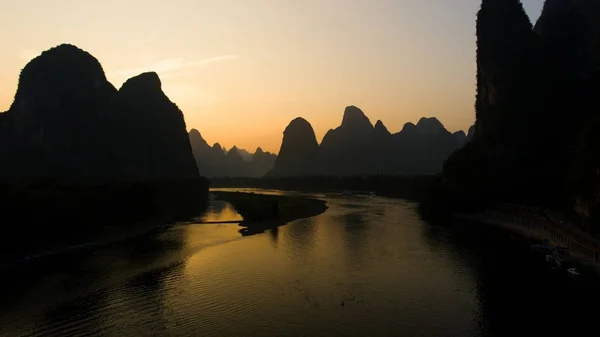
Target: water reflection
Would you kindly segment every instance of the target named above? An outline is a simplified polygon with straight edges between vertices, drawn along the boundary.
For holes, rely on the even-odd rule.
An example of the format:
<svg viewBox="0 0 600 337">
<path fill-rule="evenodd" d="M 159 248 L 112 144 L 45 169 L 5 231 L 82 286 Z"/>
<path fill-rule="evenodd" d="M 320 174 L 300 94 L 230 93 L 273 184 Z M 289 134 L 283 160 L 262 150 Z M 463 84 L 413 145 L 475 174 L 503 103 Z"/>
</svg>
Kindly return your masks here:
<svg viewBox="0 0 600 337">
<path fill-rule="evenodd" d="M 273 226 L 269 231 L 272 241 L 274 248 L 275 246 L 276 248 L 279 237 L 279 227 L 277 226 Z"/>
<path fill-rule="evenodd" d="M 346 263 L 354 267 L 360 267 L 363 262 L 363 258 L 364 254 L 363 250 L 368 238 L 368 226 L 365 220 L 364 210 L 359 211 L 355 211 L 342 216 L 340 220 L 343 225 L 344 232 L 342 232 L 345 237 L 344 239 L 346 255 L 347 256 Z"/>
<path fill-rule="evenodd" d="M 316 226 L 315 218 L 310 218 L 297 221 L 283 228 L 286 234 L 285 250 L 293 259 L 302 263 L 302 261 L 307 262 L 310 260 L 311 256 L 314 251 L 316 243 L 315 240 L 315 224 Z"/>
<path fill-rule="evenodd" d="M 36 335 L 40 336 L 61 335 L 97 334 L 106 329 L 124 329 L 133 327 L 139 331 L 139 322 L 131 321 L 132 317 L 152 317 L 151 323 L 157 328 L 161 325 L 161 317 L 155 314 L 164 309 L 163 302 L 167 283 L 183 270 L 183 262 L 178 259 L 184 246 L 182 232 L 174 231 L 154 233 L 87 252 L 76 254 L 62 255 L 58 258 L 41 260 L 24 268 L 12 271 L 11 279 L 25 281 L 19 285 L 15 284 L 10 288 L 1 288 L 12 294 L 10 302 L 2 302 L 2 314 L 0 318 L 0 335 L 5 336 Z M 29 280 L 37 280 L 37 282 L 25 282 Z M 153 333 L 152 328 L 147 331 Z"/>
<path fill-rule="evenodd" d="M 242 220 L 242 217 L 240 216 L 232 205 L 224 201 L 219 200 L 211 201 L 206 212 L 200 219 L 201 222 L 210 222 L 227 221 L 231 221 Z"/>
<path fill-rule="evenodd" d="M 562 334 L 572 336 L 582 335 L 594 326 L 596 311 L 591 309 L 600 299 L 597 288 L 589 288 L 577 280 L 569 278 L 566 274 L 556 273 L 547 268 L 542 255 L 529 254 L 529 246 L 533 241 L 525 238 L 517 237 L 512 233 L 504 230 L 472 223 L 446 223 L 441 227 L 436 225 L 424 227 L 424 235 L 432 245 L 468 265 L 473 276 L 477 279 L 476 298 L 479 304 L 477 318 L 481 329 L 488 336 L 504 336 L 522 334 L 543 335 L 553 336 Z"/>
<path fill-rule="evenodd" d="M 575 287 L 532 268 L 523 260 L 519 243 L 480 227 L 481 231 L 459 227 L 429 225 L 416 217 L 414 205 L 382 198 L 336 198 L 327 198 L 329 210 L 316 217 L 295 221 L 286 226 L 273 228 L 260 235 L 241 237 L 236 224 L 181 224 L 149 237 L 31 268 L 28 273 L 10 275 L 12 279 L 27 281 L 34 278 L 40 282 L 23 282 L 20 288 L 2 289 L 3 293 L 17 293 L 12 300 L 0 303 L 0 336 L 92 335 L 137 336 L 155 335 L 210 336 L 492 336 L 521 335 L 524 331 L 535 336 L 553 333 L 568 325 L 559 319 L 580 325 L 570 327 L 575 335 L 595 311 L 576 307 L 570 296 L 593 308 L 591 299 L 585 301 Z M 213 221 L 226 220 L 234 212 L 226 203 L 216 202 L 204 217 Z"/>
</svg>

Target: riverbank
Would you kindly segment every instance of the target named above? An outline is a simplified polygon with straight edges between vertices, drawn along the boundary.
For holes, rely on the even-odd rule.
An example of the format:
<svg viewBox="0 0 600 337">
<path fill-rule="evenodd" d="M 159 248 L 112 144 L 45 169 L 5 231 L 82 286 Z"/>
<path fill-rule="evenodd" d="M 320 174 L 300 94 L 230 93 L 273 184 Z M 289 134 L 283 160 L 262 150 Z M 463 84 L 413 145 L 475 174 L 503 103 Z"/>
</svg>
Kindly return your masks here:
<svg viewBox="0 0 600 337">
<path fill-rule="evenodd" d="M 517 225 L 513 223 L 496 219 L 478 214 L 454 214 L 453 217 L 459 219 L 492 225 L 505 229 L 522 236 L 542 242 L 552 243 L 550 239 L 542 232 L 533 228 L 523 228 L 523 226 Z M 558 245 L 555 242 L 554 245 Z"/>
<path fill-rule="evenodd" d="M 598 264 L 597 253 L 594 253 L 595 247 L 588 243 L 583 243 L 584 238 L 574 237 L 559 230 L 554 226 L 544 223 L 538 223 L 539 219 L 525 221 L 524 215 L 514 214 L 504 214 L 503 218 L 495 217 L 489 214 L 481 213 L 476 214 L 454 214 L 454 218 L 491 225 L 504 229 L 521 236 L 555 247 L 569 247 L 569 255 L 578 265 L 600 277 L 600 262 Z"/>
<path fill-rule="evenodd" d="M 239 225 L 245 228 L 239 231 L 244 235 L 249 235 L 264 232 L 265 230 L 281 226 L 293 221 L 319 215 L 325 212 L 328 208 L 324 200 L 303 197 L 291 196 L 267 195 L 263 194 L 236 192 L 214 191 L 212 193 L 219 199 L 230 203 L 242 217 L 243 221 Z"/>
<path fill-rule="evenodd" d="M 108 226 L 97 228 L 95 233 L 88 235 L 80 240 L 74 240 L 70 243 L 56 246 L 41 250 L 34 250 L 17 255 L 4 256 L 0 261 L 0 270 L 4 270 L 8 269 L 36 261 L 36 260 L 50 258 L 61 255 L 72 253 L 114 245 L 129 240 L 152 234 L 172 226 L 176 222 L 160 221 L 147 221 L 130 227 Z"/>
<path fill-rule="evenodd" d="M 126 239 L 143 234 L 169 223 L 189 219 L 202 213 L 207 201 L 208 185 L 206 181 L 199 179 L 186 179 L 174 181 L 132 182 L 115 182 L 99 184 L 88 184 L 59 181 L 0 185 L 0 214 L 5 233 L 0 239 L 0 268 L 19 262 L 105 244 Z"/>
</svg>

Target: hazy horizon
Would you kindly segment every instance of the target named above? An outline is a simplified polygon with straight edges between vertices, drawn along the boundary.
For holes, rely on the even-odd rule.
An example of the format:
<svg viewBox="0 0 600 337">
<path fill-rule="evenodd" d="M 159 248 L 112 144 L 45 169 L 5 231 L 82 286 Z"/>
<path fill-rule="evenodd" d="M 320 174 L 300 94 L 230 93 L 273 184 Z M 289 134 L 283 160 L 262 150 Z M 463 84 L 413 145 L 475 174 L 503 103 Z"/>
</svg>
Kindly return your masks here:
<svg viewBox="0 0 600 337">
<path fill-rule="evenodd" d="M 380 118 L 392 133 L 399 131 L 405 122 L 417 122 L 420 117 L 437 117 L 450 131 L 465 130 L 474 122 L 475 72 L 475 16 L 482 0 L 469 0 L 458 3 L 446 0 L 419 2 L 406 0 L 354 1 L 280 1 L 258 0 L 252 2 L 240 0 L 203 1 L 181 0 L 174 6 L 164 2 L 135 0 L 92 3 L 69 0 L 46 1 L 32 0 L 0 4 L 0 30 L 15 33 L 6 37 L 4 43 L 5 52 L 0 57 L 0 111 L 8 110 L 17 87 L 19 72 L 29 60 L 43 51 L 62 43 L 71 43 L 89 52 L 100 61 L 109 81 L 118 87 L 128 78 L 145 71 L 155 71 L 160 75 L 165 93 L 183 110 L 188 129 L 197 128 L 210 145 L 216 142 L 229 149 L 234 146 L 252 151 L 259 146 L 266 151 L 278 153 L 283 130 L 292 119 L 299 116 L 306 118 L 313 126 L 320 142 L 326 131 L 340 124 L 344 108 L 349 105 L 359 106 L 373 123 Z M 543 0 L 523 0 L 523 4 L 533 24 L 541 12 Z"/>
</svg>

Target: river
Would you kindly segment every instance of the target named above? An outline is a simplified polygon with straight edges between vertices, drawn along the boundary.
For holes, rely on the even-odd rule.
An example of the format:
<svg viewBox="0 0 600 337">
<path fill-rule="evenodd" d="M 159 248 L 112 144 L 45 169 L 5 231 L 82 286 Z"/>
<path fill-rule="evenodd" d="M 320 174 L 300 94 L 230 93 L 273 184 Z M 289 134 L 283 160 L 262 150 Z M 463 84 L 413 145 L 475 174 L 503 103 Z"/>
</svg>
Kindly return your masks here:
<svg viewBox="0 0 600 337">
<path fill-rule="evenodd" d="M 1 277 L 0 336 L 441 336 L 467 336 L 556 335 L 565 330 L 570 337 L 594 328 L 598 302 L 575 280 L 547 269 L 541 258 L 529 258 L 526 242 L 507 232 L 482 225 L 429 224 L 420 218 L 415 204 L 406 201 L 366 196 L 319 195 L 330 208 L 320 216 L 296 221 L 265 233 L 243 237 L 236 224 L 179 224 L 157 233 L 113 245 L 45 261 L 38 261 L 23 269 Z M 235 210 L 225 202 L 213 201 L 202 220 L 207 221 L 239 220 Z M 261 193 L 292 193 L 255 190 Z"/>
</svg>

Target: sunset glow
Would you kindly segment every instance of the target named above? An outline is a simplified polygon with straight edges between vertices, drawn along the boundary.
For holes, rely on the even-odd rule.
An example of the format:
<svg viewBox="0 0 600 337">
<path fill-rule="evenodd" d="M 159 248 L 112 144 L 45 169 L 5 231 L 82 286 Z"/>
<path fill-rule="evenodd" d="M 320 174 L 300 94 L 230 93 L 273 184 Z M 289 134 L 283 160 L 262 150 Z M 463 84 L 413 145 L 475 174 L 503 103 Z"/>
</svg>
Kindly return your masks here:
<svg viewBox="0 0 600 337">
<path fill-rule="evenodd" d="M 144 71 L 155 71 L 160 75 L 165 93 L 183 110 L 188 129 L 196 128 L 210 144 L 217 142 L 229 149 L 234 145 L 253 151 L 258 146 L 276 153 L 279 149 L 283 130 L 294 117 L 302 116 L 312 123 L 319 142 L 327 130 L 340 124 L 344 106 L 358 105 L 374 123 L 380 118 L 392 133 L 399 131 L 403 124 L 427 116 L 435 116 L 451 131 L 468 128 L 474 120 L 475 70 L 475 16 L 481 0 L 435 0 L 425 1 L 403 0 L 354 1 L 340 0 L 321 1 L 269 0 L 181 0 L 169 3 L 155 0 L 111 0 L 96 2 L 68 0 L 25 0 L 4 2 L 0 7 L 0 28 L 4 33 L 3 52 L 0 56 L 0 111 L 8 110 L 16 90 L 19 72 L 31 58 L 45 50 L 62 43 L 71 43 L 89 52 L 100 61 L 110 82 L 118 88 L 128 78 Z M 533 22 L 541 12 L 543 0 L 522 0 Z"/>
</svg>

